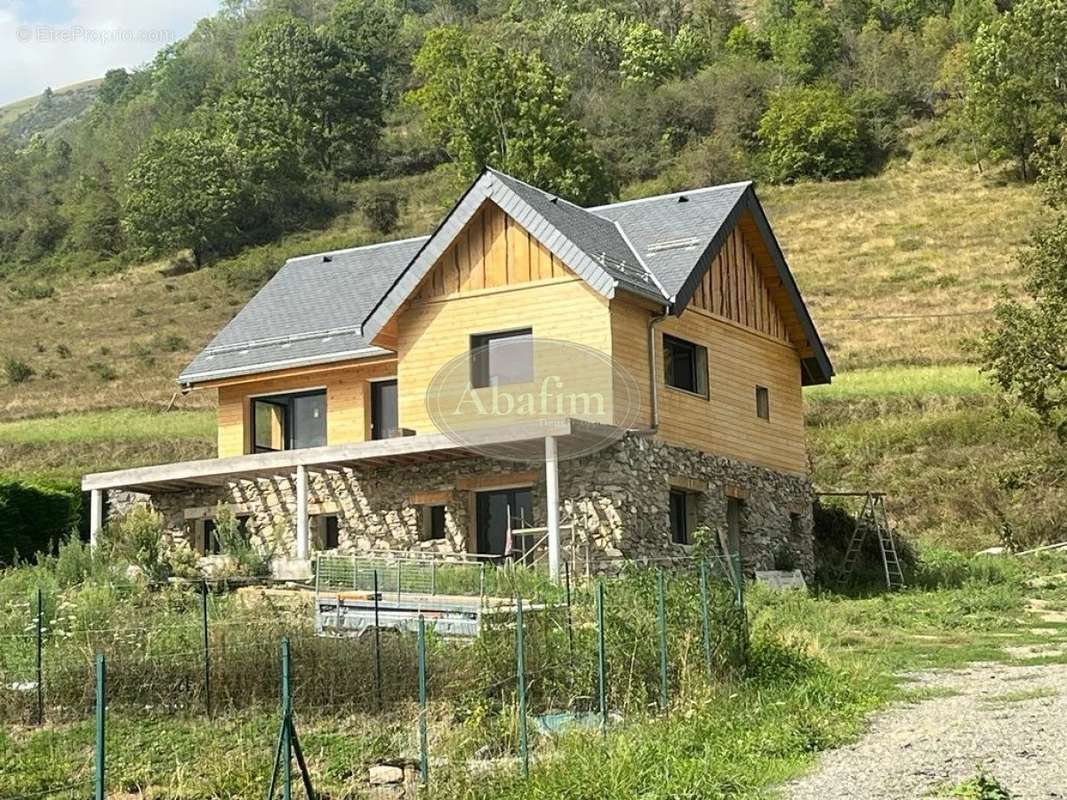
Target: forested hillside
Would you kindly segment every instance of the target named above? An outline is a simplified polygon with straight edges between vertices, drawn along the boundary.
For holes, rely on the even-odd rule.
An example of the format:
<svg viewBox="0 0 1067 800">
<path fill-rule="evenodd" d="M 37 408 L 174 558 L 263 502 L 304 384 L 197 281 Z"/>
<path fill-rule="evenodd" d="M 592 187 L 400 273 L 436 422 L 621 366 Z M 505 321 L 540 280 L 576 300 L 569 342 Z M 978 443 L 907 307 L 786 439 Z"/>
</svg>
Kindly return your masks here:
<svg viewBox="0 0 1067 800">
<path fill-rule="evenodd" d="M 428 232 L 483 164 L 491 164 L 585 204 L 753 177 L 840 375 L 834 387 L 808 393 L 813 474 L 819 486 L 887 489 L 903 529 L 959 545 L 1045 541 L 1067 529 L 1067 224 L 1057 210 L 1067 204 L 1067 96 L 1060 72 L 1067 59 L 1067 6 L 1059 0 L 697 0 L 691 3 L 377 0 L 259 0 L 232 4 L 138 71 L 111 70 L 96 87 L 90 106 L 74 118 L 23 136 L 31 122 L 50 120 L 48 107 L 21 108 L 0 146 L 0 473 L 21 478 L 71 481 L 84 472 L 212 455 L 211 395 L 176 396 L 176 373 L 289 256 Z M 975 368 L 980 364 L 1019 405 L 1006 404 Z"/>
<path fill-rule="evenodd" d="M 1049 0 L 975 0 L 768 0 L 739 7 L 730 0 L 698 0 L 688 3 L 432 0 L 251 0 L 231 3 L 141 69 L 108 71 L 83 116 L 46 134 L 0 142 L 0 273 L 15 276 L 115 267 L 146 258 L 187 252 L 197 265 L 358 210 L 382 234 L 391 232 L 409 199 L 401 187 L 367 190 L 367 180 L 392 180 L 444 168 L 467 179 L 487 162 L 581 202 L 751 177 L 774 182 L 873 175 L 895 157 L 935 152 L 981 165 L 1009 157 L 1024 180 L 1033 176 L 1040 144 L 1062 119 L 1063 99 L 1055 77 L 1067 39 L 1062 4 Z M 29 115 L 44 115 L 59 99 L 47 92 Z M 1042 97 L 1059 105 L 1034 109 Z"/>
</svg>

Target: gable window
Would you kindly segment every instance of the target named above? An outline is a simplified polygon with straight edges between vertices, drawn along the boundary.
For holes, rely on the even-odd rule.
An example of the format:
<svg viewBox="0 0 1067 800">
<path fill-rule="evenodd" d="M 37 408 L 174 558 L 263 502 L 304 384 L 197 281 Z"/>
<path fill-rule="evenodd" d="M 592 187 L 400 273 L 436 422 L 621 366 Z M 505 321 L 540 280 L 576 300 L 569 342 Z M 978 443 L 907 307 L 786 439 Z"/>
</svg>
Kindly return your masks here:
<svg viewBox="0 0 1067 800">
<path fill-rule="evenodd" d="M 533 380 L 533 341 L 531 328 L 504 332 L 472 335 L 470 339 L 471 353 L 471 388 L 483 388 L 496 385 L 503 385 L 529 382 Z"/>
<path fill-rule="evenodd" d="M 257 453 L 322 446 L 326 444 L 326 390 L 258 397 L 252 398 L 251 411 L 253 427 L 252 440 L 252 451 Z"/>
<path fill-rule="evenodd" d="M 670 386 L 708 398 L 707 365 L 707 352 L 705 347 L 664 333 L 663 340 L 663 353 L 665 373 L 665 383 Z"/>
<path fill-rule="evenodd" d="M 770 417 L 769 400 L 769 390 L 765 387 L 756 385 L 755 389 L 756 411 L 757 417 L 769 421 Z"/>
<path fill-rule="evenodd" d="M 428 505 L 422 508 L 422 541 L 442 540 L 446 539 L 446 505 Z"/>
</svg>

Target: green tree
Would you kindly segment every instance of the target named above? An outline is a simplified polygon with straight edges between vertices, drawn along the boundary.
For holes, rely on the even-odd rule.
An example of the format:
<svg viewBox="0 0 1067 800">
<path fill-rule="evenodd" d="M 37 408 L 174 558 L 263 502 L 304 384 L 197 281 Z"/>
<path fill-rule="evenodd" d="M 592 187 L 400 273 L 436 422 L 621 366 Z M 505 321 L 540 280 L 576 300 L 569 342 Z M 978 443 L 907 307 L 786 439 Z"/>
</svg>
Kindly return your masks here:
<svg viewBox="0 0 1067 800">
<path fill-rule="evenodd" d="M 1067 220 L 1062 215 L 1053 225 L 1037 233 L 1029 246 L 1020 256 L 1020 264 L 1028 277 L 1026 286 L 1031 302 L 1026 303 L 1005 299 L 996 306 L 995 327 L 982 338 L 979 347 L 984 370 L 1001 389 L 1035 411 L 1046 425 L 1054 428 L 1061 440 L 1067 440 Z"/>
<path fill-rule="evenodd" d="M 594 203 L 610 197 L 612 186 L 603 164 L 589 143 L 586 132 L 566 113 L 570 93 L 539 56 L 473 42 L 458 28 L 443 28 L 431 31 L 414 62 L 415 75 L 423 82 L 409 97 L 423 112 L 428 129 L 470 177 L 491 165 L 527 181 L 578 202 Z"/>
<path fill-rule="evenodd" d="M 290 17 L 269 22 L 256 31 L 243 53 L 243 77 L 225 105 L 225 114 L 242 150 L 270 150 L 257 156 L 257 163 L 296 156 L 308 171 L 360 171 L 375 148 L 381 128 L 381 99 L 378 85 L 365 65 L 351 56 L 336 40 L 315 33 L 305 22 Z"/>
<path fill-rule="evenodd" d="M 775 20 L 769 26 L 769 38 L 772 55 L 790 77 L 800 82 L 811 82 L 829 73 L 832 67 L 841 58 L 842 38 L 841 33 L 834 20 L 821 3 L 817 3 L 810 0 L 799 0 L 793 8 L 790 16 Z"/>
<path fill-rule="evenodd" d="M 624 80 L 630 83 L 655 86 L 662 83 L 675 74 L 676 64 L 670 38 L 663 32 L 645 22 L 637 22 L 629 28 L 622 44 L 622 56 L 620 67 Z"/>
<path fill-rule="evenodd" d="M 786 87 L 771 95 L 769 107 L 759 122 L 758 137 L 764 148 L 763 156 L 769 176 L 774 180 L 787 181 L 800 178 L 837 179 L 853 177 L 862 173 L 864 168 L 863 158 L 865 143 L 862 136 L 860 120 L 841 91 L 835 85 Z"/>
<path fill-rule="evenodd" d="M 969 65 L 968 101 L 978 134 L 997 156 L 1014 158 L 1024 181 L 1033 177 L 1032 162 L 1036 146 L 1044 138 L 1058 138 L 1067 120 L 1067 82 L 1064 78 L 1064 66 L 1067 62 L 1067 5 L 1060 0 L 1020 0 L 1009 13 L 1001 17 L 991 26 L 981 28 L 973 43 Z"/>
<path fill-rule="evenodd" d="M 246 187 L 242 179 L 237 154 L 227 142 L 195 130 L 178 130 L 153 137 L 147 144 L 127 175 L 123 211 L 123 227 L 133 242 L 152 252 L 163 252 L 186 248 L 191 249 L 196 265 L 201 266 L 206 252 L 223 250 L 240 240 L 240 221 L 245 207 Z"/>
<path fill-rule="evenodd" d="M 387 98 L 392 98 L 401 76 L 398 74 L 406 56 L 401 34 L 403 12 L 396 0 L 340 0 L 331 13 L 330 27 L 334 37 L 355 60 L 366 65 L 370 73 L 381 85 Z"/>
</svg>

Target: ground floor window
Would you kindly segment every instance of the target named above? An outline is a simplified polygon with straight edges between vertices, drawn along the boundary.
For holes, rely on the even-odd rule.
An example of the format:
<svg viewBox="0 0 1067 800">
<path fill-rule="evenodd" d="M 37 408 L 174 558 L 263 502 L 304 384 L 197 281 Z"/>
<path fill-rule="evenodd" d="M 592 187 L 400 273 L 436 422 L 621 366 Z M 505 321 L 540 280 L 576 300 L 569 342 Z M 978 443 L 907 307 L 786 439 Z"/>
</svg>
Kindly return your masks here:
<svg viewBox="0 0 1067 800">
<path fill-rule="evenodd" d="M 501 556 L 508 554 L 520 544 L 509 535 L 512 530 L 533 526 L 533 496 L 531 487 L 521 487 L 478 492 L 476 496 L 476 515 L 477 553 Z"/>
<path fill-rule="evenodd" d="M 442 504 L 426 505 L 422 507 L 422 524 L 421 537 L 423 541 L 445 540 L 446 536 L 446 506 Z"/>
<path fill-rule="evenodd" d="M 684 490 L 671 488 L 669 495 L 669 524 L 672 542 L 678 544 L 692 544 L 691 539 L 693 532 L 693 518 L 695 514 L 695 496 L 691 493 Z"/>
<path fill-rule="evenodd" d="M 322 514 L 313 518 L 314 526 L 314 546 L 317 551 L 332 550 L 339 548 L 339 520 L 336 514 Z"/>
</svg>

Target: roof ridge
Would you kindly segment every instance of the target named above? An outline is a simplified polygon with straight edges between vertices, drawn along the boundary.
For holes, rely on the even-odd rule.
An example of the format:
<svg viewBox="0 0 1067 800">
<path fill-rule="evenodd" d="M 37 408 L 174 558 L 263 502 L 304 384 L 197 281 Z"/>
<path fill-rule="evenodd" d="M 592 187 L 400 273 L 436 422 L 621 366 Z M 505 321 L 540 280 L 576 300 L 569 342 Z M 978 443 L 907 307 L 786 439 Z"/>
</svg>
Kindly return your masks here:
<svg viewBox="0 0 1067 800">
<path fill-rule="evenodd" d="M 286 259 L 286 264 L 295 261 L 311 258 L 318 256 L 336 255 L 358 251 L 374 249 L 418 241 L 428 239 L 430 234 L 421 235 L 394 240 L 390 240 L 374 243 L 333 250 L 328 250 L 291 257 Z"/>
<path fill-rule="evenodd" d="M 669 199 L 682 196 L 744 186 L 749 186 L 753 185 L 753 180 L 747 180 L 706 187 L 692 189 L 622 201 L 589 207 L 582 209 L 592 213 L 604 209 L 621 207 L 649 201 Z"/>
<path fill-rule="evenodd" d="M 555 199 L 583 212 L 590 213 L 590 209 L 579 205 L 563 197 L 504 172 L 495 168 L 487 166 L 486 170 L 514 181 L 540 193 L 550 200 Z"/>
</svg>

